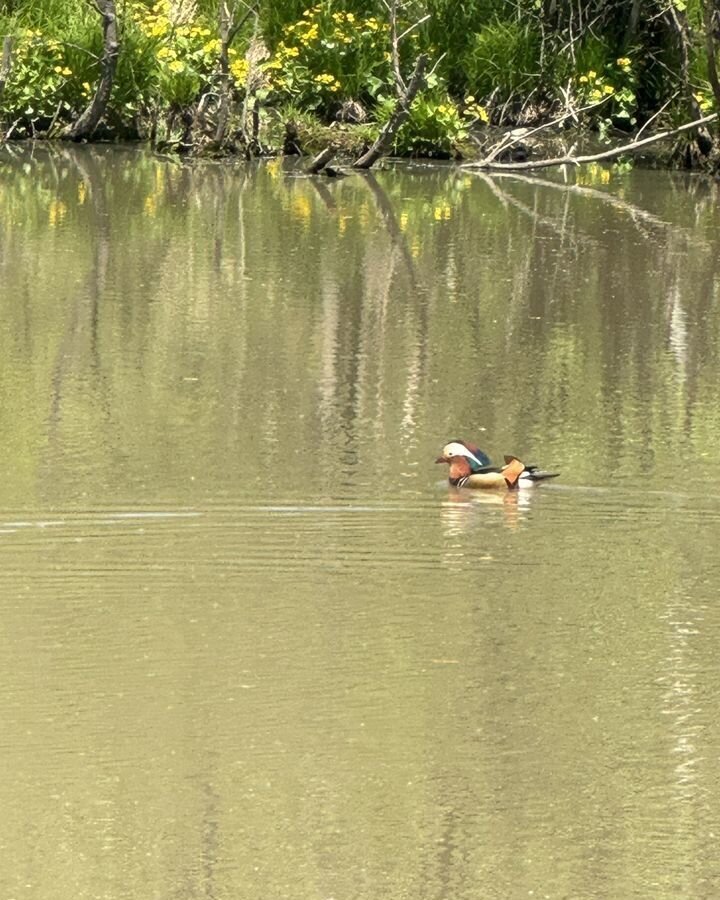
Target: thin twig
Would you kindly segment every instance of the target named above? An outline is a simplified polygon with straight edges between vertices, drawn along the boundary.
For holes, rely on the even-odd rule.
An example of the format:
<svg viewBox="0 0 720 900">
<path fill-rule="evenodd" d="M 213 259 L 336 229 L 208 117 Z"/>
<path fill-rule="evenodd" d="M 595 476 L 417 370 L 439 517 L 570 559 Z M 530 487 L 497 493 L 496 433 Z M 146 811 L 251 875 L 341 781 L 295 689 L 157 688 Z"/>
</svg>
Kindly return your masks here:
<svg viewBox="0 0 720 900">
<path fill-rule="evenodd" d="M 397 38 L 398 43 L 405 37 L 421 25 L 423 24 L 431 18 L 431 14 L 428 13 L 416 22 L 404 30 Z"/>
<path fill-rule="evenodd" d="M 669 105 L 675 100 L 679 93 L 677 90 L 663 105 L 660 109 L 655 112 L 643 125 L 638 131 L 634 139 L 638 139 L 651 123 L 658 118 Z"/>
</svg>

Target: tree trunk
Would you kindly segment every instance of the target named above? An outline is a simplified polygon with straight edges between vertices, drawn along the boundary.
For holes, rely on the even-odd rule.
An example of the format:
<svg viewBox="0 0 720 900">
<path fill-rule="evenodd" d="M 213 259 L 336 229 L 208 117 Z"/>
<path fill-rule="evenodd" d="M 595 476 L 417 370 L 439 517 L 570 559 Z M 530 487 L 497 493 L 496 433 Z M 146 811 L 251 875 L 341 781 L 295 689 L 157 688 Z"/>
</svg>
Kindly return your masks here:
<svg viewBox="0 0 720 900">
<path fill-rule="evenodd" d="M 101 74 L 93 99 L 79 118 L 64 131 L 61 137 L 67 140 L 79 141 L 91 137 L 105 113 L 112 89 L 120 47 L 117 23 L 116 6 L 114 0 L 94 0 L 96 8 L 103 21 L 103 54 L 100 62 Z"/>
<path fill-rule="evenodd" d="M 414 72 L 403 95 L 397 101 L 393 112 L 370 149 L 353 163 L 353 168 L 362 169 L 369 169 L 390 147 L 397 132 L 409 115 L 412 102 L 417 93 L 423 85 L 425 80 L 425 71 L 428 61 L 427 55 L 421 53 L 416 62 Z"/>
<path fill-rule="evenodd" d="M 214 138 L 215 145 L 220 148 L 224 142 L 229 119 L 230 89 L 229 48 L 232 23 L 232 17 L 227 0 L 221 0 L 219 7 L 219 27 L 220 49 L 219 67 L 220 79 L 220 98 L 216 128 Z"/>
</svg>

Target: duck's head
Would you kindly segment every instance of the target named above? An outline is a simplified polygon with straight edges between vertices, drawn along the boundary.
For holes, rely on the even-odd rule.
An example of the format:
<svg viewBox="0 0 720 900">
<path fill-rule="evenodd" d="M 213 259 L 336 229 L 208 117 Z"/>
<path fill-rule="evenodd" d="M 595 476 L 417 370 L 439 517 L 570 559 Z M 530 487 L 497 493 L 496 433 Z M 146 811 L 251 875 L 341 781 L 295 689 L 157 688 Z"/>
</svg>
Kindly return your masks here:
<svg viewBox="0 0 720 900">
<path fill-rule="evenodd" d="M 458 441 L 451 441 L 444 446 L 441 451 L 441 455 L 436 459 L 436 463 L 444 463 L 451 465 L 455 462 L 459 462 L 463 460 L 467 461 L 469 465 L 473 465 L 479 468 L 487 465 L 487 461 L 483 461 L 462 442 Z"/>
</svg>

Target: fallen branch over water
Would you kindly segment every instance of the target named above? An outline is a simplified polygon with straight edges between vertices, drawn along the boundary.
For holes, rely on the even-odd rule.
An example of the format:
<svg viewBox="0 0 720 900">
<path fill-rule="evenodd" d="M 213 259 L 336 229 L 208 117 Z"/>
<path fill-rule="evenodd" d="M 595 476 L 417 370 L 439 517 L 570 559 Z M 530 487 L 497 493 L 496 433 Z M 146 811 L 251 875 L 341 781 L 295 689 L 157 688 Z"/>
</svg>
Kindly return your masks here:
<svg viewBox="0 0 720 900">
<path fill-rule="evenodd" d="M 479 169 L 487 171 L 521 171 L 565 165 L 580 165 L 585 163 L 601 161 L 618 157 L 627 154 L 665 139 L 699 127 L 715 120 L 719 117 L 717 113 L 713 113 L 673 129 L 663 131 L 642 139 L 637 139 L 626 144 L 620 145 L 598 153 L 577 156 L 569 152 L 561 157 L 505 163 L 497 162 L 490 158 L 463 164 L 463 168 Z"/>
</svg>

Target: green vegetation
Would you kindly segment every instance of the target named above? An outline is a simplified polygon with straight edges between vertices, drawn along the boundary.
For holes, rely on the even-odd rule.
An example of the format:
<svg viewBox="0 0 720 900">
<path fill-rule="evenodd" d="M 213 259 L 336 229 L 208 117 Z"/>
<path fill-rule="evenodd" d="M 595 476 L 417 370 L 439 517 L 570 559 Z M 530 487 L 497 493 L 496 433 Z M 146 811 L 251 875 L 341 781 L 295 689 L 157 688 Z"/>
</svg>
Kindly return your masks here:
<svg viewBox="0 0 720 900">
<path fill-rule="evenodd" d="M 339 146 L 368 144 L 390 115 L 398 94 L 390 12 L 382 0 L 324 0 L 309 8 L 297 0 L 263 0 L 254 8 L 229 0 L 228 40 L 223 44 L 222 15 L 216 0 L 118 0 L 119 50 L 110 99 L 98 137 L 139 137 L 182 150 L 277 150 L 286 124 L 296 126 L 294 141 L 310 140 L 304 151 L 325 140 L 329 124 Z M 591 0 L 577 5 L 548 0 L 480 0 L 459 5 L 452 0 L 413 0 L 397 6 L 398 68 L 407 77 L 419 53 L 429 54 L 431 74 L 392 146 L 401 155 L 451 155 L 468 153 L 470 131 L 488 122 L 495 125 L 533 125 L 571 112 L 575 121 L 606 132 L 613 128 L 632 130 L 660 111 L 666 123 L 682 122 L 717 108 L 707 50 L 720 28 L 700 0 Z M 103 54 L 102 20 L 91 0 L 0 0 L 0 41 L 5 39 L 5 66 L 0 71 L 0 132 L 9 137 L 57 135 L 87 107 L 100 80 Z M 218 131 L 218 120 L 224 116 L 230 123 Z"/>
</svg>

